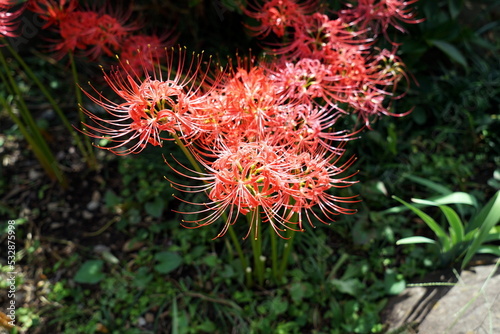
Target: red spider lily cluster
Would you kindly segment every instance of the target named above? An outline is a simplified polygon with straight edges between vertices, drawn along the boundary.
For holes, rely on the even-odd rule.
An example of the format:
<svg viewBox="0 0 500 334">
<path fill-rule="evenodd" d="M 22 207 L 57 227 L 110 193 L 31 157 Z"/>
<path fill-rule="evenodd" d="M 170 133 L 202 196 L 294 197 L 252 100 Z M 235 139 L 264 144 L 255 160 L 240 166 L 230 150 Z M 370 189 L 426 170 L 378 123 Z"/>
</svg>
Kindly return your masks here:
<svg viewBox="0 0 500 334">
<path fill-rule="evenodd" d="M 396 54 L 397 45 L 391 42 L 391 50 L 375 48 L 376 38 L 381 30 L 386 37 L 389 26 L 404 30 L 400 23 L 418 23 L 414 13 L 408 6 L 417 1 L 376 0 L 358 1 L 335 13 L 325 13 L 317 0 L 273 0 L 248 6 L 243 12 L 258 23 L 248 31 L 262 39 L 270 58 L 238 57 L 225 68 L 210 69 L 211 61 L 203 61 L 203 55 L 189 55 L 183 48 L 160 49 L 168 41 L 159 37 L 137 34 L 140 25 L 127 23 L 130 13 L 105 10 L 81 9 L 75 0 L 43 0 L 30 2 L 29 8 L 40 15 L 61 36 L 52 46 L 57 55 L 78 52 L 92 59 L 105 55 L 119 54 L 119 64 L 109 72 L 104 72 L 104 79 L 119 99 L 104 96 L 97 87 L 85 94 L 108 113 L 109 117 L 101 117 L 87 110 L 83 110 L 92 122 L 85 124 L 86 134 L 94 138 L 105 138 L 113 142 L 107 149 L 119 155 L 139 153 L 148 145 L 161 146 L 164 141 L 175 140 L 199 166 L 182 166 L 185 171 L 166 163 L 181 175 L 201 182 L 199 186 L 185 185 L 170 180 L 174 188 L 186 192 L 203 192 L 209 197 L 205 203 L 188 203 L 196 209 L 188 213 L 202 218 L 182 221 L 186 227 L 207 226 L 224 218 L 223 227 L 217 237 L 222 236 L 240 215 L 252 215 L 249 232 L 258 230 L 260 223 L 269 223 L 280 237 L 285 230 L 303 231 L 305 222 L 313 225 L 315 220 L 328 224 L 337 214 L 352 214 L 355 210 L 342 206 L 357 201 L 355 197 L 340 197 L 332 194 L 335 188 L 346 187 L 354 183 L 345 173 L 355 158 L 343 159 L 345 143 L 356 136 L 361 129 L 350 131 L 338 127 L 338 119 L 346 115 L 356 114 L 366 128 L 377 117 L 383 115 L 402 116 L 391 111 L 391 101 L 403 95 L 395 96 L 396 89 L 401 81 L 408 83 L 404 65 Z"/>
<path fill-rule="evenodd" d="M 69 53 L 76 53 L 97 60 L 101 55 L 112 56 L 119 54 L 131 61 L 130 65 L 137 69 L 140 62 L 159 55 L 156 51 L 174 43 L 169 33 L 161 37 L 154 35 L 145 35 L 138 33 L 142 25 L 135 21 L 130 21 L 131 11 L 112 9 L 109 5 L 98 8 L 100 9 L 84 8 L 78 4 L 78 0 L 31 0 L 29 8 L 46 20 L 45 28 L 50 27 L 58 33 L 59 37 L 51 45 L 51 50 L 60 58 Z M 144 52 L 137 54 L 137 50 L 150 50 L 148 54 Z M 138 58 L 143 55 L 143 60 Z"/>
<path fill-rule="evenodd" d="M 131 10 L 124 10 L 114 9 L 109 5 L 97 8 L 85 8 L 76 0 L 29 0 L 17 9 L 11 10 L 16 1 L 0 1 L 0 35 L 12 37 L 18 37 L 22 31 L 18 31 L 19 17 L 25 9 L 32 12 L 45 22 L 41 29 L 50 29 L 55 36 L 48 40 L 49 50 L 57 60 L 69 54 L 85 57 L 92 61 L 98 60 L 102 61 L 102 57 L 113 57 L 118 54 L 129 61 L 128 66 L 137 71 L 141 70 L 148 62 L 160 60 L 164 53 L 159 51 L 174 44 L 176 37 L 170 32 L 164 33 L 160 36 L 153 34 L 144 35 L 140 32 L 143 25 L 136 20 L 131 19 Z M 152 69 L 154 65 L 150 63 L 148 68 Z"/>
<path fill-rule="evenodd" d="M 319 221 L 328 224 L 337 214 L 353 214 L 355 209 L 345 208 L 341 204 L 357 202 L 355 197 L 339 197 L 332 194 L 332 189 L 348 186 L 353 183 L 344 173 L 354 162 L 353 158 L 341 162 L 345 143 L 359 131 L 350 132 L 337 128 L 338 118 L 350 113 L 357 113 L 367 127 L 374 116 L 391 115 L 390 107 L 398 82 L 407 79 L 402 61 L 395 55 L 396 45 L 390 50 L 374 48 L 374 23 L 385 31 L 390 23 L 400 29 L 396 20 L 417 23 L 405 3 L 392 1 L 361 2 L 337 13 L 335 19 L 316 10 L 317 1 L 272 0 L 260 5 L 249 6 L 245 13 L 259 22 L 259 26 L 251 27 L 252 33 L 263 38 L 273 34 L 284 42 L 270 44 L 267 51 L 277 56 L 269 60 L 237 57 L 235 64 L 221 71 L 211 71 L 202 64 L 201 56 L 192 56 L 190 61 L 182 49 L 166 51 L 166 75 L 159 70 L 152 73 L 145 68 L 142 73 L 128 68 L 128 63 L 122 61 L 119 68 L 105 75 L 105 79 L 122 101 L 114 102 L 98 93 L 98 97 L 88 96 L 114 117 L 110 120 L 97 117 L 86 110 L 86 114 L 98 125 L 87 125 L 95 137 L 105 136 L 116 144 L 107 148 L 118 154 L 138 153 L 147 145 L 161 145 L 163 140 L 176 139 L 204 169 L 184 166 L 184 173 L 167 161 L 169 166 L 183 176 L 200 181 L 200 186 L 186 185 L 171 181 L 174 188 L 186 192 L 202 192 L 208 196 L 208 201 L 201 203 L 184 202 L 200 209 L 182 213 L 203 217 L 182 222 L 185 226 L 194 228 L 225 220 L 218 237 L 223 236 L 240 215 L 252 215 L 250 231 L 260 228 L 258 222 L 267 223 L 281 236 L 285 230 L 303 231 L 305 222 Z M 370 4 L 374 11 L 370 17 L 364 14 Z"/>
<path fill-rule="evenodd" d="M 370 0 L 358 1 L 354 4 L 346 4 L 347 8 L 329 15 L 313 10 L 318 1 L 311 0 L 300 3 L 294 1 L 272 0 L 260 6 L 255 6 L 244 12 L 261 24 L 251 29 L 257 37 L 266 37 L 272 30 L 281 41 L 267 42 L 267 52 L 281 56 L 281 71 L 295 72 L 304 81 L 296 93 L 307 91 L 315 97 L 323 99 L 323 103 L 336 107 L 340 106 L 345 113 L 356 113 L 368 128 L 372 118 L 380 115 L 403 116 L 408 113 L 395 114 L 391 111 L 392 101 L 405 95 L 394 96 L 399 82 L 404 81 L 409 84 L 403 63 L 396 54 L 397 44 L 392 42 L 391 50 L 374 47 L 379 30 L 386 36 L 390 25 L 403 32 L 404 30 L 400 23 L 418 23 L 422 21 L 415 19 L 416 13 L 408 6 L 418 1 L 378 0 Z"/>
</svg>

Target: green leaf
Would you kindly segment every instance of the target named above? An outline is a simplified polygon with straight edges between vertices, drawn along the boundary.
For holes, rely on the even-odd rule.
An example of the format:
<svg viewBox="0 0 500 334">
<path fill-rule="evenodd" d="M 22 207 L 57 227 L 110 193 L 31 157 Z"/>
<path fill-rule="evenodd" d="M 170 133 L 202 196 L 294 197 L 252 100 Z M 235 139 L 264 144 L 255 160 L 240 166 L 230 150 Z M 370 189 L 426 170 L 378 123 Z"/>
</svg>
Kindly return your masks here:
<svg viewBox="0 0 500 334">
<path fill-rule="evenodd" d="M 447 206 L 439 206 L 445 215 L 450 225 L 450 233 L 453 245 L 455 245 L 462 242 L 464 238 L 464 228 L 461 220 L 457 213 L 454 210 Z"/>
<path fill-rule="evenodd" d="M 497 225 L 500 220 L 500 191 L 497 191 L 496 193 L 477 215 L 471 220 L 470 226 L 471 230 L 478 228 L 478 231 L 475 233 L 473 242 L 469 247 L 461 265 L 462 269 L 466 266 L 473 256 L 479 249 L 480 247 L 487 239 L 490 232 L 495 225 Z"/>
<path fill-rule="evenodd" d="M 434 197 L 426 200 L 422 199 L 412 199 L 412 202 L 419 204 L 426 205 L 436 206 L 450 204 L 463 204 L 470 205 L 476 207 L 478 206 L 477 201 L 474 196 L 463 192 L 456 192 L 437 197 Z"/>
<path fill-rule="evenodd" d="M 451 18 L 454 19 L 456 19 L 460 13 L 462 9 L 463 4 L 463 0 L 448 0 L 449 9 Z"/>
<path fill-rule="evenodd" d="M 288 302 L 284 299 L 277 296 L 271 300 L 271 304 L 270 306 L 272 313 L 278 315 L 284 313 L 288 308 Z"/>
<path fill-rule="evenodd" d="M 95 284 L 102 280 L 106 275 L 102 273 L 103 261 L 101 260 L 89 260 L 84 262 L 75 275 L 74 280 L 79 283 L 90 284 Z"/>
<path fill-rule="evenodd" d="M 477 249 L 476 253 L 487 254 L 491 254 L 500 257 L 500 246 L 488 245 L 484 245 L 486 246 L 482 246 Z"/>
<path fill-rule="evenodd" d="M 413 237 L 409 237 L 401 239 L 396 242 L 396 245 L 412 244 L 423 243 L 436 244 L 436 241 L 425 237 L 419 236 L 411 236 Z"/>
<path fill-rule="evenodd" d="M 485 244 L 487 242 L 496 241 L 500 241 L 500 225 L 497 225 L 491 229 L 485 240 Z"/>
<path fill-rule="evenodd" d="M 160 218 L 163 212 L 165 204 L 164 200 L 160 197 L 156 197 L 154 201 L 145 203 L 145 209 L 148 214 L 156 218 Z"/>
<path fill-rule="evenodd" d="M 157 253 L 154 257 L 159 263 L 154 267 L 156 271 L 162 274 L 166 274 L 171 272 L 176 269 L 181 265 L 183 260 L 181 256 L 176 253 L 167 251 Z"/>
<path fill-rule="evenodd" d="M 421 218 L 436 235 L 439 240 L 441 246 L 444 251 L 448 251 L 451 247 L 449 238 L 445 232 L 434 219 L 419 209 L 414 206 L 395 196 L 392 197 L 406 206 Z"/>
<path fill-rule="evenodd" d="M 452 193 L 452 190 L 438 183 L 431 181 L 427 179 L 416 176 L 409 174 L 405 174 L 404 177 L 412 181 L 420 184 L 438 193 L 445 195 Z"/>
<path fill-rule="evenodd" d="M 140 267 L 135 273 L 132 285 L 140 289 L 145 289 L 151 281 L 153 279 L 153 275 L 147 267 Z"/>
<path fill-rule="evenodd" d="M 387 269 L 384 276 L 384 283 L 385 289 L 387 293 L 392 295 L 396 295 L 400 293 L 406 288 L 406 284 L 405 280 L 399 277 L 395 271 L 391 269 Z"/>
<path fill-rule="evenodd" d="M 353 296 L 358 296 L 360 292 L 364 290 L 366 288 L 365 285 L 356 278 L 344 280 L 332 279 L 331 283 L 339 292 L 347 294 Z"/>
<path fill-rule="evenodd" d="M 110 208 L 115 206 L 121 204 L 123 201 L 121 197 L 116 195 L 113 191 L 108 189 L 105 193 L 104 198 L 105 205 Z"/>
<path fill-rule="evenodd" d="M 408 179 L 424 186 L 438 193 L 443 194 L 440 196 L 435 196 L 426 200 L 429 201 L 436 202 L 433 204 L 428 203 L 415 205 L 418 207 L 422 207 L 428 205 L 433 205 L 448 204 L 455 203 L 454 200 L 462 201 L 466 202 L 463 204 L 476 203 L 475 198 L 469 201 L 465 198 L 470 195 L 463 193 L 455 193 L 458 194 L 464 194 L 467 196 L 457 195 L 451 195 L 454 194 L 450 189 L 432 181 L 419 177 L 408 174 L 405 174 L 404 177 Z M 400 213 L 408 210 L 409 208 L 405 206 L 398 206 L 382 211 L 381 214 Z M 424 201 L 423 199 L 418 201 Z"/>
<path fill-rule="evenodd" d="M 171 299 L 173 299 L 172 304 L 172 334 L 179 334 L 180 332 L 179 317 L 178 312 L 177 301 L 175 296 Z"/>
<path fill-rule="evenodd" d="M 439 40 L 429 40 L 428 42 L 432 45 L 437 47 L 438 48 L 450 57 L 450 59 L 467 68 L 467 62 L 465 58 L 459 50 L 453 45 L 447 42 Z"/>
<path fill-rule="evenodd" d="M 469 227 L 468 225 L 468 230 L 473 230 L 480 227 L 486 223 L 492 226 L 488 229 L 488 233 L 500 220 L 500 190 L 495 193 L 495 194 L 486 205 L 482 208 L 480 212 L 472 218 Z"/>
</svg>

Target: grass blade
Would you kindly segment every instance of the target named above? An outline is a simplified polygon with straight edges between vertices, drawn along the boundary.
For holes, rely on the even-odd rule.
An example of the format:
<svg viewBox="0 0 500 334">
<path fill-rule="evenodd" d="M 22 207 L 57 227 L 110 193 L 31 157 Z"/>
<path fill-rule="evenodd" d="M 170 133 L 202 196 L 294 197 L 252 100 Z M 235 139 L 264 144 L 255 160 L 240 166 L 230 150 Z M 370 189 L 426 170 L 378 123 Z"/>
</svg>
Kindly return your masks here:
<svg viewBox="0 0 500 334">
<path fill-rule="evenodd" d="M 421 243 L 436 244 L 436 241 L 428 238 L 427 237 L 417 236 L 411 236 L 413 237 L 409 237 L 401 239 L 396 242 L 396 245 L 413 244 Z"/>
<path fill-rule="evenodd" d="M 179 334 L 179 319 L 177 303 L 176 297 L 174 295 L 172 305 L 172 334 Z"/>
<path fill-rule="evenodd" d="M 452 193 L 452 190 L 442 185 L 424 178 L 423 178 L 409 174 L 406 174 L 404 177 L 414 182 L 422 185 L 438 193 L 445 195 Z"/>
<path fill-rule="evenodd" d="M 449 237 L 445 232 L 434 219 L 419 209 L 414 206 L 395 196 L 391 196 L 395 199 L 407 207 L 420 217 L 428 226 L 435 233 L 439 240 L 444 253 L 451 248 Z"/>
<path fill-rule="evenodd" d="M 439 206 L 443 212 L 447 219 L 450 226 L 450 235 L 452 240 L 452 244 L 457 245 L 455 244 L 461 243 L 464 239 L 464 227 L 462 222 L 459 216 L 454 210 L 447 206 Z"/>
<path fill-rule="evenodd" d="M 476 253 L 486 254 L 490 254 L 500 257 L 500 246 L 488 245 L 483 246 L 479 247 Z"/>
<path fill-rule="evenodd" d="M 473 206 L 478 207 L 477 201 L 474 196 L 463 192 L 456 192 L 442 196 L 436 197 L 427 200 L 419 199 L 412 199 L 413 202 L 418 204 L 435 206 L 451 204 L 465 204 Z"/>
<path fill-rule="evenodd" d="M 478 228 L 477 232 L 474 235 L 474 239 L 467 252 L 463 260 L 462 265 L 462 269 L 466 266 L 473 256 L 478 250 L 488 237 L 493 227 L 499 223 L 500 219 L 500 191 L 497 192 L 476 216 L 472 220 L 469 228 L 472 230 Z"/>
</svg>

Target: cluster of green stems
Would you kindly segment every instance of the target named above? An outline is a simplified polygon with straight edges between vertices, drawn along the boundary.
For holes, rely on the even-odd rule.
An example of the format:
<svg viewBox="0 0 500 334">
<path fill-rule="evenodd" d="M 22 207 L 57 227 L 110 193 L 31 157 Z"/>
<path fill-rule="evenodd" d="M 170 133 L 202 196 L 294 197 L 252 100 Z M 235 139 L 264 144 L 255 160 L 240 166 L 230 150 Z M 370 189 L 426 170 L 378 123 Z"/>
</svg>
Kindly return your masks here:
<svg viewBox="0 0 500 334">
<path fill-rule="evenodd" d="M 0 103 L 17 126 L 29 145 L 34 154 L 40 163 L 46 174 L 51 180 L 56 181 L 64 188 L 68 186 L 67 179 L 42 133 L 25 100 L 22 92 L 12 72 L 12 66 L 9 66 L 9 59 L 5 57 L 3 52 L 0 52 L 0 61 L 4 71 L 0 71 L 0 78 L 5 86 L 10 98 L 0 94 Z M 45 97 L 64 125 L 70 134 L 73 141 L 90 169 L 97 169 L 97 162 L 95 158 L 94 150 L 89 137 L 85 136 L 80 136 L 77 129 L 72 125 L 52 95 L 47 88 L 40 80 L 30 67 L 9 43 L 5 42 L 3 45 L 9 52 L 26 75 L 36 86 Z M 82 105 L 82 95 L 78 85 L 78 73 L 73 55 L 69 52 L 69 58 L 71 66 L 77 101 L 78 105 Z M 84 119 L 83 113 L 79 111 L 80 115 L 80 122 Z M 13 109 L 12 104 L 16 104 L 17 112 Z"/>
<path fill-rule="evenodd" d="M 238 237 L 233 225 L 229 225 L 228 230 L 229 236 L 231 241 L 229 249 L 234 249 L 238 255 L 242 269 L 245 276 L 245 284 L 250 287 L 256 285 L 262 286 L 266 284 L 266 257 L 263 252 L 263 235 L 262 230 L 263 226 L 259 209 L 258 207 L 244 215 L 250 228 L 250 233 L 249 237 L 252 249 L 253 267 L 251 266 L 251 262 L 241 246 L 241 241 Z M 285 243 L 277 243 L 278 236 L 273 229 L 269 227 L 271 250 L 271 276 L 274 284 L 279 285 L 283 280 L 289 260 L 292 249 L 294 232 L 290 229 L 285 230 L 286 238 Z M 195 171 L 202 174 L 203 172 L 199 164 L 192 154 L 179 137 L 175 133 L 173 136 L 176 143 L 191 164 Z M 220 218 L 224 221 L 229 220 L 225 212 Z M 297 215 L 293 215 L 291 220 L 297 219 Z"/>
</svg>

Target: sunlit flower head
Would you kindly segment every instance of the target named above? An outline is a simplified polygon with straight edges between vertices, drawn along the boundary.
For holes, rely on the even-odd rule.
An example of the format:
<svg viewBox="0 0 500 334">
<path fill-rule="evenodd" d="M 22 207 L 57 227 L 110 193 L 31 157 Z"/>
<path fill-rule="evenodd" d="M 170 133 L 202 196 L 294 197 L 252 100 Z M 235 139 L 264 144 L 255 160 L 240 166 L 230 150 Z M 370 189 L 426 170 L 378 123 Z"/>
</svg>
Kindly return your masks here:
<svg viewBox="0 0 500 334">
<path fill-rule="evenodd" d="M 320 103 L 321 105 L 336 108 L 338 103 L 336 99 L 338 90 L 344 90 L 338 83 L 340 78 L 332 66 L 317 59 L 306 58 L 302 58 L 295 62 L 285 61 L 277 64 L 277 66 L 270 67 L 271 77 L 276 84 L 283 89 L 283 94 L 293 99 Z"/>
<path fill-rule="evenodd" d="M 279 89 L 266 73 L 265 69 L 257 66 L 239 64 L 238 66 L 227 74 L 223 86 L 213 94 L 211 103 L 200 117 L 210 121 L 212 125 L 212 130 L 217 132 L 215 138 L 212 133 L 207 133 L 207 140 L 222 140 L 226 146 L 231 146 L 233 142 L 237 144 L 241 141 L 257 141 L 265 137 L 268 130 L 275 121 L 276 116 L 285 112 L 290 104 L 284 96 L 278 94 Z M 212 143 L 205 143 L 211 146 Z"/>
<path fill-rule="evenodd" d="M 192 55 L 188 61 L 184 50 L 171 50 L 166 52 L 166 64 L 152 74 L 147 69 L 142 73 L 133 72 L 126 63 L 120 63 L 120 67 L 112 69 L 109 73 L 104 73 L 104 79 L 121 101 L 117 102 L 110 98 L 106 97 L 98 90 L 92 87 L 97 97 L 85 91 L 86 95 L 95 103 L 106 111 L 111 118 L 103 118 L 83 108 L 83 110 L 97 126 L 84 124 L 87 129 L 86 134 L 95 138 L 104 138 L 110 140 L 114 145 L 106 148 L 119 155 L 141 152 L 148 143 L 154 146 L 161 145 L 163 140 L 172 140 L 174 135 L 186 139 L 195 137 L 198 131 L 196 123 L 192 121 L 193 110 L 202 106 L 207 93 L 204 86 L 208 70 L 202 69 L 203 58 L 199 55 Z M 162 132 L 171 134 L 167 137 L 161 137 Z"/>
<path fill-rule="evenodd" d="M 228 148 L 221 147 L 214 152 L 217 159 L 210 163 L 200 158 L 207 173 L 197 173 L 192 170 L 188 173 L 181 172 L 170 166 L 183 176 L 205 182 L 200 186 L 184 185 L 171 180 L 173 187 L 182 192 L 193 193 L 201 192 L 208 195 L 209 202 L 195 203 L 180 199 L 190 205 L 195 210 L 181 213 L 201 217 L 183 221 L 183 225 L 189 228 L 196 228 L 216 223 L 226 214 L 222 229 L 216 237 L 223 237 L 230 225 L 235 224 L 241 215 L 260 215 L 258 222 L 269 224 L 280 237 L 285 230 L 303 231 L 305 221 L 312 225 L 312 216 L 319 218 L 321 222 L 327 223 L 332 220 L 334 215 L 352 213 L 356 210 L 344 208 L 337 203 L 352 203 L 357 201 L 352 197 L 346 198 L 330 195 L 330 189 L 348 186 L 354 181 L 347 181 L 347 177 L 337 178 L 337 176 L 350 166 L 354 160 L 350 160 L 340 167 L 336 167 L 327 160 L 331 157 L 323 154 L 313 155 L 306 153 L 297 154 L 296 150 L 289 150 L 263 142 L 241 143 L 237 147 Z M 246 237 L 250 234 L 250 229 L 260 229 L 259 226 L 250 225 Z M 256 219 L 251 219 L 253 225 Z M 202 208 L 196 210 L 197 206 Z M 313 211 L 317 208 L 319 212 Z"/>
<path fill-rule="evenodd" d="M 341 203 L 354 203 L 359 202 L 357 196 L 343 197 L 334 195 L 330 192 L 336 188 L 345 188 L 357 182 L 349 180 L 354 174 L 342 177 L 340 175 L 344 174 L 352 165 L 356 159 L 351 158 L 338 167 L 337 164 L 341 161 L 342 155 L 333 160 L 331 155 L 319 153 L 313 154 L 304 152 L 302 154 L 293 156 L 293 167 L 289 177 L 287 185 L 283 191 L 286 196 L 290 196 L 286 206 L 287 215 L 283 217 L 285 221 L 289 221 L 293 215 L 297 215 L 298 228 L 302 231 L 304 222 L 308 222 L 314 228 L 313 217 L 323 223 L 328 224 L 334 220 L 334 216 L 341 214 L 353 214 L 357 210 L 343 207 Z"/>
</svg>

